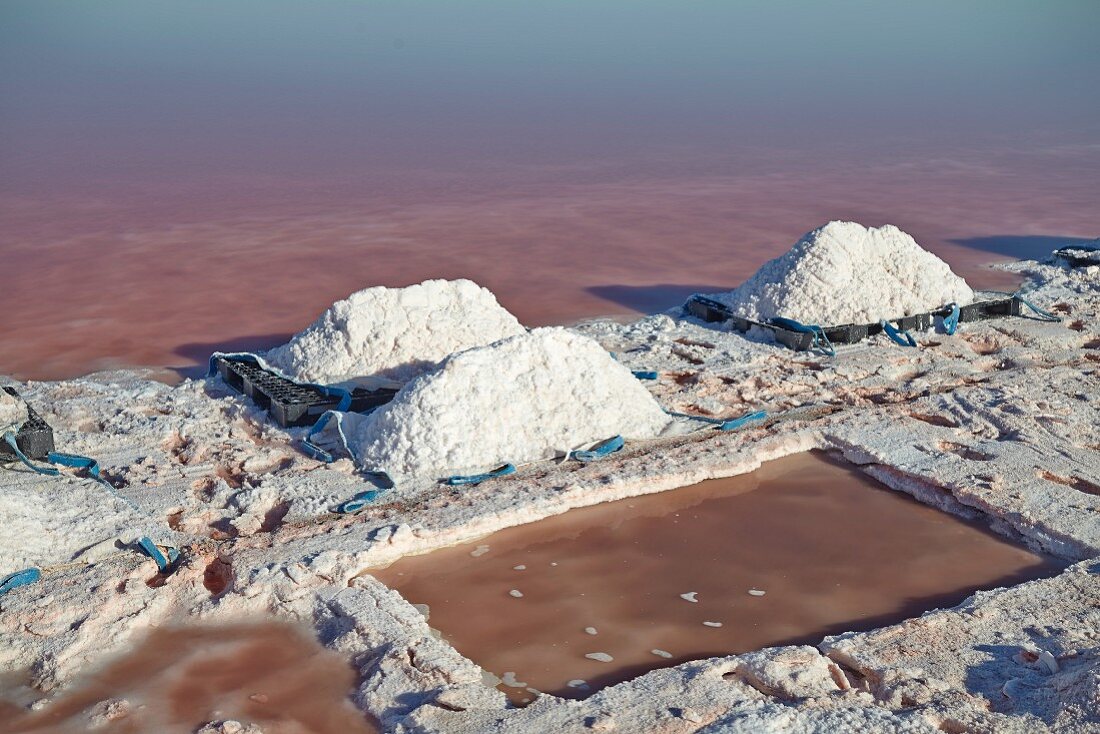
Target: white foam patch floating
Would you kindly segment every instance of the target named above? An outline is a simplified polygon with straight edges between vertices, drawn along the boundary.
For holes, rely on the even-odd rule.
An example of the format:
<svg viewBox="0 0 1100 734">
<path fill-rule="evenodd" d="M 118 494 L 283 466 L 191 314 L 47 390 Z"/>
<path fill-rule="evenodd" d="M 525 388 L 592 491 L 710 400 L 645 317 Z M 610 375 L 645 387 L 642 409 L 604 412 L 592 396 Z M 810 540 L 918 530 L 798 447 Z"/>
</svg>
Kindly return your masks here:
<svg viewBox="0 0 1100 734">
<path fill-rule="evenodd" d="M 365 378 L 382 378 L 406 381 L 429 369 L 454 352 L 486 344 L 524 332 L 524 328 L 515 317 L 501 306 L 492 292 L 468 280 L 430 280 L 403 288 L 372 287 L 357 292 L 331 306 L 316 321 L 285 344 L 266 353 L 263 358 L 273 367 L 297 381 L 348 386 L 369 383 Z"/>
<path fill-rule="evenodd" d="M 349 446 L 362 468 L 387 472 L 395 481 L 478 473 L 506 462 L 517 464 L 553 458 L 560 454 L 619 434 L 628 439 L 655 438 L 671 421 L 642 384 L 595 341 L 561 328 L 544 328 L 451 356 L 436 370 L 412 381 L 389 403 L 368 416 L 348 415 Z"/>
<path fill-rule="evenodd" d="M 854 222 L 834 221 L 805 235 L 785 254 L 764 264 L 757 272 L 738 288 L 712 297 L 729 306 L 738 315 L 760 321 L 776 316 L 794 319 L 803 323 L 827 326 L 849 323 L 876 323 L 880 320 L 927 312 L 950 303 L 964 305 L 974 301 L 974 292 L 944 261 L 924 249 L 909 235 L 893 225 L 870 229 Z"/>
</svg>

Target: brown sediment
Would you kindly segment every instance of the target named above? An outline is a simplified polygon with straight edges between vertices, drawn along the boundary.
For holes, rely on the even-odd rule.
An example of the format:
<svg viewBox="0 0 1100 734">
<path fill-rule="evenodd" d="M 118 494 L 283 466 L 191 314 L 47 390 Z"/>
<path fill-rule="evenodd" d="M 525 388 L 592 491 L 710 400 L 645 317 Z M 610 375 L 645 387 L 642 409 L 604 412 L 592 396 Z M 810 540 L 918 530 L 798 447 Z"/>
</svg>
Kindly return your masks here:
<svg viewBox="0 0 1100 734">
<path fill-rule="evenodd" d="M 0 713 L 6 732 L 86 732 L 90 727 L 89 714 L 107 708 L 102 702 L 118 701 L 107 715 L 100 715 L 97 730 L 110 734 L 163 731 L 193 731 L 209 721 L 235 720 L 245 724 L 255 724 L 269 734 L 309 731 L 319 734 L 368 734 L 379 730 L 348 700 L 355 686 L 355 672 L 341 657 L 323 648 L 304 631 L 284 623 L 266 623 L 160 628 L 123 657 L 87 676 L 40 711 L 29 712 L 4 697 L 9 692 L 0 687 Z"/>
<path fill-rule="evenodd" d="M 1059 571 L 1060 564 L 1009 543 L 988 531 L 885 488 L 853 468 L 815 453 L 770 462 L 751 474 L 573 511 L 529 525 L 498 532 L 475 543 L 402 560 L 374 574 L 413 603 L 428 605 L 431 624 L 462 653 L 499 677 L 510 672 L 527 687 L 568 697 L 582 697 L 602 687 L 687 660 L 748 651 L 771 645 L 818 642 L 824 635 L 879 627 L 960 602 L 974 590 L 1014 584 Z M 515 702 L 534 696 L 524 687 L 502 687 Z M 489 551 L 472 558 L 473 545 L 488 545 Z M 597 652 L 612 656 L 609 662 L 584 657 Z M 694 603 L 680 595 L 696 592 Z"/>
</svg>

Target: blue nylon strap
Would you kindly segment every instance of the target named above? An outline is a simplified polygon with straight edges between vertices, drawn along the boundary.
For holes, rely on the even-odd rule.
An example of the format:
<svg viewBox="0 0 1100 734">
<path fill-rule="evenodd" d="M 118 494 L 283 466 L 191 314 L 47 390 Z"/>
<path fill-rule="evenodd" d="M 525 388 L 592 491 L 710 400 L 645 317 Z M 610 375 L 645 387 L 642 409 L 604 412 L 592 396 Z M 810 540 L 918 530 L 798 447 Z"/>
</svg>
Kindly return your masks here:
<svg viewBox="0 0 1100 734">
<path fill-rule="evenodd" d="M 344 514 L 356 512 L 360 510 L 366 505 L 374 501 L 386 491 L 382 489 L 374 489 L 358 493 L 353 498 L 342 503 L 337 508 L 337 512 Z"/>
<path fill-rule="evenodd" d="M 951 335 L 955 334 L 957 329 L 961 312 L 959 307 L 956 303 L 952 303 L 948 305 L 951 310 L 949 314 L 943 317 L 943 323 L 946 334 Z"/>
<path fill-rule="evenodd" d="M 820 349 L 824 353 L 829 356 L 835 356 L 835 349 L 822 328 L 818 325 L 809 325 L 803 324 L 793 319 L 781 317 L 774 317 L 769 320 L 771 324 L 786 329 L 802 333 L 808 333 L 813 335 L 812 348 Z"/>
<path fill-rule="evenodd" d="M 41 571 L 37 568 L 29 568 L 5 576 L 0 582 L 0 596 L 13 589 L 23 586 L 35 583 L 41 578 Z"/>
<path fill-rule="evenodd" d="M 472 485 L 478 484 L 489 479 L 506 476 L 516 472 L 516 467 L 509 462 L 488 472 L 474 475 L 455 475 L 442 480 L 444 484 L 451 486 Z"/>
<path fill-rule="evenodd" d="M 114 489 L 101 475 L 98 461 L 89 457 L 58 452 L 50 452 L 46 460 L 52 464 L 60 465 L 72 468 L 85 469 L 91 478 L 98 482 Z"/>
<path fill-rule="evenodd" d="M 880 324 L 887 336 L 895 343 L 903 347 L 916 347 L 917 343 L 911 334 L 907 331 L 900 331 L 888 321 L 882 320 Z"/>
<path fill-rule="evenodd" d="M 571 452 L 570 456 L 575 459 L 583 463 L 594 461 L 605 457 L 613 453 L 622 449 L 625 443 L 622 435 L 616 435 L 597 444 L 588 450 L 580 450 Z"/>
<path fill-rule="evenodd" d="M 314 438 L 325 429 L 330 420 L 335 419 L 338 431 L 345 450 L 347 450 L 347 442 L 342 425 L 342 415 L 338 412 L 329 410 L 323 413 L 309 431 L 303 442 L 303 449 L 314 459 L 328 463 L 332 463 L 335 459 L 332 453 L 316 444 Z"/>
<path fill-rule="evenodd" d="M 1027 299 L 1022 296 L 1018 292 L 1012 295 L 1032 311 L 1042 320 L 1052 322 L 1060 322 L 1061 318 L 1051 312 L 1037 306 Z"/>
<path fill-rule="evenodd" d="M 155 543 L 148 536 L 143 536 L 136 541 L 137 546 L 147 555 L 155 561 L 159 572 L 164 573 L 168 572 L 179 557 L 179 552 L 174 548 L 169 547 L 167 557 L 163 554 Z"/>
<path fill-rule="evenodd" d="M 725 431 L 734 430 L 742 427 L 748 423 L 762 420 L 767 417 L 766 411 L 756 411 L 744 415 L 738 418 L 722 422 L 718 426 L 719 430 Z"/>
<path fill-rule="evenodd" d="M 632 373 L 634 377 L 640 380 L 657 380 L 660 374 L 656 371 L 633 371 Z"/>
</svg>

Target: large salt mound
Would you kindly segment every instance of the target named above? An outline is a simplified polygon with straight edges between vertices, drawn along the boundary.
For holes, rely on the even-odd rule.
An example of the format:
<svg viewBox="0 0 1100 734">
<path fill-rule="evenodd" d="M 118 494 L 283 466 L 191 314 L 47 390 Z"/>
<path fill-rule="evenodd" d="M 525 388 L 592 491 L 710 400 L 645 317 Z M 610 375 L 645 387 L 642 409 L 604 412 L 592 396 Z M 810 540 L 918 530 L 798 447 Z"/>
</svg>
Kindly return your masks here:
<svg viewBox="0 0 1100 734">
<path fill-rule="evenodd" d="M 911 236 L 892 225 L 871 229 L 852 222 L 834 221 L 805 235 L 784 255 L 766 263 L 749 279 L 735 290 L 712 297 L 730 306 L 738 315 L 757 320 L 780 316 L 812 324 L 876 323 L 880 320 L 929 311 L 949 303 L 967 304 L 974 300 L 974 293 L 964 280 L 954 274 L 946 263 L 919 246 Z"/>
<path fill-rule="evenodd" d="M 439 368 L 412 381 L 390 403 L 369 416 L 349 423 L 349 443 L 361 467 L 387 471 L 394 479 L 429 478 L 479 472 L 505 462 L 520 463 L 543 459 L 619 434 L 627 438 L 646 438 L 658 435 L 671 420 L 627 368 L 615 361 L 596 341 L 560 328 L 544 328 L 451 356 Z"/>
<path fill-rule="evenodd" d="M 351 384 L 368 377 L 381 377 L 404 381 L 436 365 L 445 357 L 457 351 L 487 344 L 526 331 L 517 319 L 499 304 L 492 292 L 468 280 L 429 280 L 406 288 L 373 287 L 359 291 L 331 306 L 315 322 L 284 345 L 269 351 L 264 357 L 268 363 L 290 376 L 302 381 L 329 384 Z"/>
</svg>

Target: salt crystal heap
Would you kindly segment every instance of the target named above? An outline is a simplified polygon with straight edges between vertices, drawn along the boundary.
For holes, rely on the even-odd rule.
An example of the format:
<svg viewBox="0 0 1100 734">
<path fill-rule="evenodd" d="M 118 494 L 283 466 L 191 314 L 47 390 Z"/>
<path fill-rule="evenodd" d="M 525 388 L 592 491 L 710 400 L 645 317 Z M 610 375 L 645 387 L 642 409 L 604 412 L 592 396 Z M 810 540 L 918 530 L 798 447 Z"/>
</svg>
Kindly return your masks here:
<svg viewBox="0 0 1100 734">
<path fill-rule="evenodd" d="M 731 307 L 738 315 L 761 321 L 778 316 L 824 326 L 852 323 L 876 323 L 880 320 L 927 312 L 950 303 L 967 304 L 974 300 L 974 293 L 962 278 L 955 275 L 944 261 L 920 247 L 912 237 L 894 226 L 867 228 L 853 222 L 834 221 L 805 235 L 785 254 L 764 264 L 751 278 L 733 291 L 712 296 Z"/>
<path fill-rule="evenodd" d="M 411 381 L 390 403 L 368 416 L 349 415 L 349 444 L 361 467 L 388 472 L 393 479 L 430 478 L 481 472 L 506 462 L 521 463 L 544 459 L 618 434 L 630 438 L 654 438 L 671 420 L 637 379 L 595 341 L 561 328 L 544 328 L 451 356 L 436 370 Z"/>
<path fill-rule="evenodd" d="M 22 400 L 10 394 L 4 390 L 0 388 L 0 434 L 10 430 L 17 431 L 28 418 L 27 406 Z"/>
<path fill-rule="evenodd" d="M 404 288 L 371 287 L 354 293 L 346 299 L 335 303 L 310 326 L 286 343 L 263 355 L 269 364 L 291 377 L 304 382 L 350 385 L 367 382 L 366 377 L 380 377 L 404 381 L 434 367 L 444 358 L 454 352 L 486 344 L 526 331 L 517 319 L 499 304 L 492 292 L 468 280 L 430 280 Z"/>
</svg>

